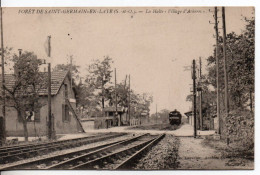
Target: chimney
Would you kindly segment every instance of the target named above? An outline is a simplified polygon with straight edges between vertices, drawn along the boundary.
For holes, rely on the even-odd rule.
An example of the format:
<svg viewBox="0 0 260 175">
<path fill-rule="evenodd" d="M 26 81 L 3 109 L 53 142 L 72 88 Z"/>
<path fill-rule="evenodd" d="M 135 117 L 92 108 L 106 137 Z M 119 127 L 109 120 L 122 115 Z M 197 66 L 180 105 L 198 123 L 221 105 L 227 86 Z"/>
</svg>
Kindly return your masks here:
<svg viewBox="0 0 260 175">
<path fill-rule="evenodd" d="M 17 75 L 18 73 L 17 67 L 14 65 L 14 74 Z M 18 49 L 19 55 L 18 59 L 19 58 L 20 58 L 22 54 L 22 49 Z"/>
</svg>

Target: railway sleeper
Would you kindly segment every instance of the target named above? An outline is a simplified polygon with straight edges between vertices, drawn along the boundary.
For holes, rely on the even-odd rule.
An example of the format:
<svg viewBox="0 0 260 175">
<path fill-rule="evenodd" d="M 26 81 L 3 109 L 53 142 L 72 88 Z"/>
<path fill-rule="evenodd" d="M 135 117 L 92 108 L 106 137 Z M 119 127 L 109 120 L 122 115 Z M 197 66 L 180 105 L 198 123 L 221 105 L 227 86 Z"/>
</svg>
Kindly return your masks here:
<svg viewBox="0 0 260 175">
<path fill-rule="evenodd" d="M 112 134 L 112 136 L 106 137 L 108 136 L 103 136 L 100 138 L 94 138 L 90 140 L 85 140 L 81 139 L 79 142 L 81 143 L 74 142 L 70 143 L 69 140 L 60 144 L 51 143 L 52 147 L 46 148 L 42 146 L 39 147 L 29 151 L 28 149 L 20 151 L 15 154 L 20 156 L 18 157 L 26 158 L 30 158 L 32 154 L 34 156 L 47 154 L 47 153 L 59 150 L 68 149 L 68 148 L 77 147 L 78 144 L 82 145 L 100 141 L 101 140 L 107 140 L 116 136 Z M 0 157 L 1 162 L 0 164 L 4 164 L 19 160 L 12 154 L 6 156 Z M 117 134 L 116 137 L 117 136 L 125 135 L 123 134 Z"/>
<path fill-rule="evenodd" d="M 93 160 L 88 161 L 90 162 L 85 162 L 83 163 L 70 168 L 71 169 L 83 169 L 81 168 L 88 169 L 93 169 L 95 165 L 97 165 L 98 163 L 99 166 L 102 165 L 103 160 L 106 160 L 116 156 L 119 154 L 120 154 L 120 157 L 125 157 L 127 154 L 126 153 L 128 150 L 129 149 L 137 150 L 142 148 L 144 145 L 148 144 L 153 140 L 155 140 L 153 139 L 151 140 L 149 140 L 143 143 L 136 146 L 132 146 L 131 148 L 127 148 L 120 151 L 115 152 L 101 157 L 97 158 Z"/>
</svg>

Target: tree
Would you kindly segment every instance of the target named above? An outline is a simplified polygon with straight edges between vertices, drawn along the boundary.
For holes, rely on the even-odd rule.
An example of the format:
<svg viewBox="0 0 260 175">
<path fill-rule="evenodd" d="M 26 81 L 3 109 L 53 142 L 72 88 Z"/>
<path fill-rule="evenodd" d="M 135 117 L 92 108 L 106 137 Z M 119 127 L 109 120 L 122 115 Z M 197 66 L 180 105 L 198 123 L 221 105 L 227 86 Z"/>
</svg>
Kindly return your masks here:
<svg viewBox="0 0 260 175">
<path fill-rule="evenodd" d="M 30 52 L 25 52 L 19 57 L 16 55 L 13 56 L 12 60 L 14 64 L 14 86 L 10 87 L 5 86 L 5 90 L 7 91 L 6 97 L 8 101 L 7 106 L 15 108 L 17 112 L 18 116 L 18 120 L 22 122 L 23 124 L 24 133 L 25 141 L 28 141 L 28 137 L 27 122 L 28 118 L 26 118 L 26 111 L 30 112 L 39 110 L 44 104 L 39 102 L 39 92 L 42 88 L 46 88 L 47 82 L 42 73 L 39 72 L 39 67 L 40 61 L 34 53 Z"/>
<path fill-rule="evenodd" d="M 131 95 L 131 111 L 132 111 L 131 113 L 133 117 L 138 118 L 142 115 L 140 114 L 144 112 L 150 113 L 150 105 L 153 101 L 153 99 L 152 95 L 151 95 L 147 93 L 140 94 L 134 93 L 132 90 Z"/>
<path fill-rule="evenodd" d="M 115 94 L 117 94 L 117 105 L 123 107 L 127 108 L 128 106 L 129 98 L 128 100 L 129 92 L 129 88 L 124 81 L 116 85 L 116 90 L 114 86 L 110 89 L 110 93 L 108 95 L 109 105 L 111 106 L 115 106 L 116 101 L 115 98 Z"/>
<path fill-rule="evenodd" d="M 74 82 L 79 82 L 79 81 L 81 77 L 80 78 L 80 73 L 79 69 L 81 67 L 75 64 L 72 63 L 72 62 L 69 64 L 57 64 L 54 68 L 53 70 L 56 71 L 61 71 L 59 70 L 65 71 L 69 71 L 69 70 L 71 71 L 71 75 L 73 79 L 72 79 L 74 84 L 76 83 Z M 73 60 L 73 55 L 72 56 L 71 54 L 70 59 Z"/>
<path fill-rule="evenodd" d="M 87 116 L 89 117 L 94 116 L 99 113 L 99 109 L 97 108 L 98 104 L 98 100 L 95 95 L 94 92 L 95 89 L 90 87 L 86 84 L 82 83 L 81 79 L 79 83 L 80 84 L 75 85 L 76 96 L 77 102 L 77 106 L 79 110 L 81 110 L 83 116 Z"/>
<path fill-rule="evenodd" d="M 227 59 L 228 71 L 229 83 L 228 81 L 229 90 L 230 106 L 231 110 L 239 108 L 246 108 L 248 105 L 248 101 L 250 101 L 250 107 L 252 111 L 253 105 L 254 79 L 254 47 L 255 49 L 254 42 L 254 33 L 255 23 L 253 18 L 249 20 L 245 18 L 246 23 L 247 21 L 246 30 L 242 34 L 238 35 L 233 32 L 228 34 L 227 35 L 227 48 L 226 53 Z M 222 93 L 224 89 L 224 83 L 223 60 L 223 40 L 220 36 L 219 41 L 219 62 L 220 60 L 219 72 L 220 92 Z M 210 56 L 207 61 L 208 61 L 208 74 L 207 79 L 213 87 L 216 87 L 215 62 L 215 56 Z M 221 96 L 221 106 L 223 106 L 224 101 Z"/>
<path fill-rule="evenodd" d="M 87 70 L 88 70 L 88 74 L 85 81 L 88 86 L 89 87 L 94 89 L 98 91 L 97 98 L 100 99 L 101 103 L 101 107 L 104 108 L 105 104 L 105 101 L 109 100 L 109 96 L 111 96 L 112 87 L 110 83 L 112 70 L 111 69 L 111 63 L 113 63 L 112 58 L 111 58 L 108 56 L 106 56 L 102 61 L 98 60 L 94 60 L 94 62 L 90 65 L 89 66 Z"/>
<path fill-rule="evenodd" d="M 255 47 L 254 43 L 255 33 L 255 18 L 249 19 L 245 18 L 246 26 L 244 31 L 239 35 L 233 32 L 227 34 L 226 43 L 226 53 L 228 69 L 228 82 L 229 94 L 230 110 L 238 110 L 247 111 L 248 105 L 253 112 L 254 103 L 254 57 Z M 202 77 L 202 87 L 203 95 L 202 108 L 203 116 L 207 118 L 210 116 L 216 116 L 216 67 L 215 48 L 212 55 L 214 56 L 209 56 L 207 60 L 207 74 Z M 220 112 L 222 113 L 224 110 L 224 79 L 223 56 L 223 38 L 219 36 L 219 73 L 220 101 Z M 193 96 L 189 95 L 186 100 L 191 101 Z M 196 101 L 198 102 L 198 98 Z"/>
</svg>

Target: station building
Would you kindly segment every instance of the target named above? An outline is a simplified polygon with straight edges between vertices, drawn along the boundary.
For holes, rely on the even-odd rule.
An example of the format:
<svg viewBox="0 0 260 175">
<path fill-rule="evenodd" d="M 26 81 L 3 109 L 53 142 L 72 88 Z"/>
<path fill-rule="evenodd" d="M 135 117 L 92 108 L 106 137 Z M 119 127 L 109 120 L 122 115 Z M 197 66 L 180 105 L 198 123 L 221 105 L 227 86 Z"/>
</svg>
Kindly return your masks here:
<svg viewBox="0 0 260 175">
<path fill-rule="evenodd" d="M 55 71 L 51 73 L 51 102 L 52 112 L 54 119 L 54 127 L 57 134 L 78 133 L 76 132 L 84 131 L 78 117 L 75 111 L 76 107 L 75 92 L 72 86 L 70 75 L 70 71 Z M 29 136 L 42 136 L 47 135 L 48 127 L 47 129 L 48 117 L 48 92 L 47 88 L 39 89 L 40 103 L 43 104 L 41 108 L 34 111 L 26 111 L 27 128 Z M 23 125 L 22 120 L 18 118 L 18 114 L 15 108 L 9 106 L 12 102 L 7 97 L 6 102 L 6 126 L 7 136 L 23 136 Z M 6 87 L 11 90 L 14 85 L 15 79 L 13 74 L 6 74 L 5 77 Z M 47 78 L 48 74 L 47 72 L 43 72 L 43 76 Z M 2 103 L 0 106 L 0 115 L 2 115 Z M 0 85 L 2 81 L 0 77 Z"/>
</svg>

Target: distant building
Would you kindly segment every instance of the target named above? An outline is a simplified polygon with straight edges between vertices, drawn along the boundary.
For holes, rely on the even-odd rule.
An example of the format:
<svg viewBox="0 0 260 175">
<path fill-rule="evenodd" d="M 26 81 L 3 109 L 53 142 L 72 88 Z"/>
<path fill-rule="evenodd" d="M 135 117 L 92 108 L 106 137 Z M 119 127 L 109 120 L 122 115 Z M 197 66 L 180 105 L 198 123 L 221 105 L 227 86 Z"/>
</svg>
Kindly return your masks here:
<svg viewBox="0 0 260 175">
<path fill-rule="evenodd" d="M 71 85 L 71 80 L 69 71 L 57 71 L 51 73 L 51 95 L 52 113 L 54 116 L 55 128 L 56 134 L 76 133 L 83 130 L 80 122 L 75 111 L 76 107 L 75 93 Z M 48 104 L 47 106 L 48 99 L 47 88 L 39 90 L 40 101 L 43 105 L 39 110 L 35 111 L 27 111 L 27 124 L 28 132 L 29 136 L 40 136 L 47 135 L 48 109 Z M 6 107 L 6 126 L 7 136 L 23 136 L 23 126 L 22 122 L 18 117 L 16 109 L 12 107 Z M 11 89 L 15 82 L 14 75 L 10 74 L 5 75 L 6 88 Z M 2 115 L 2 105 L 0 105 L 0 115 Z M 10 103 L 10 99 L 6 99 L 6 104 Z M 46 72 L 42 75 L 48 77 L 48 75 Z M 0 78 L 0 85 L 2 81 Z"/>
<path fill-rule="evenodd" d="M 186 115 L 188 119 L 188 123 L 193 126 L 194 126 L 194 117 L 192 111 L 187 111 L 189 112 L 183 113 Z"/>
<path fill-rule="evenodd" d="M 123 107 L 117 107 L 117 111 L 115 107 L 111 106 L 109 107 L 105 107 L 104 110 L 104 116 L 102 117 L 97 117 L 95 120 L 95 129 L 108 128 L 120 125 L 121 126 L 126 125 L 128 125 L 127 116 L 127 114 Z M 117 116 L 116 114 L 116 110 L 118 114 Z M 120 124 L 119 123 L 120 121 Z"/>
</svg>

